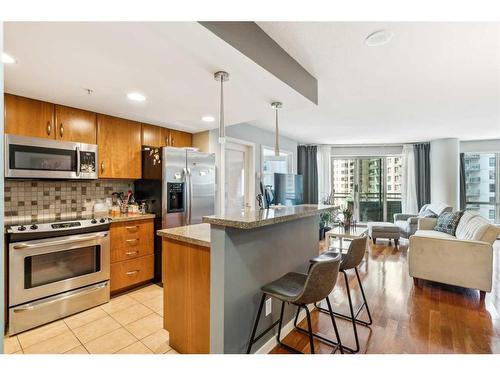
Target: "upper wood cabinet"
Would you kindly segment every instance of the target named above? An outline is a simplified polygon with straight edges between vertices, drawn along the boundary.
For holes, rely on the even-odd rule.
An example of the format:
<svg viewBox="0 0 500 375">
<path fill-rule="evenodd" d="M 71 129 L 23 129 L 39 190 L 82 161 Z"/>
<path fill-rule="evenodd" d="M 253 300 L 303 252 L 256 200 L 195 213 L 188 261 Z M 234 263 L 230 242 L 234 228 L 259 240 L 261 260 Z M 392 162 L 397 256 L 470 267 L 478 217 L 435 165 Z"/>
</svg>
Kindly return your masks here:
<svg viewBox="0 0 500 375">
<path fill-rule="evenodd" d="M 92 144 L 96 144 L 96 113 L 74 108 L 57 105 L 55 107 L 55 120 L 56 130 L 55 128 L 56 139 L 60 140 Z"/>
<path fill-rule="evenodd" d="M 54 104 L 9 94 L 4 94 L 4 107 L 5 133 L 25 136 L 55 139 L 54 114 Z"/>
<path fill-rule="evenodd" d="M 168 129 L 162 127 L 146 124 L 142 124 L 142 144 L 148 146 L 156 147 L 160 147 L 167 146 L 168 142 Z"/>
<path fill-rule="evenodd" d="M 192 147 L 192 134 L 190 133 L 180 131 L 161 127 L 148 124 L 142 124 L 142 144 L 144 145 L 156 147 L 170 146 L 173 147 Z"/>
<path fill-rule="evenodd" d="M 137 179 L 142 178 L 141 169 L 141 123 L 105 115 L 97 114 L 97 141 L 99 152 L 99 178 L 106 178 Z"/>
<path fill-rule="evenodd" d="M 169 132 L 169 146 L 176 147 L 191 147 L 192 145 L 192 134 L 190 133 L 170 129 Z"/>
</svg>

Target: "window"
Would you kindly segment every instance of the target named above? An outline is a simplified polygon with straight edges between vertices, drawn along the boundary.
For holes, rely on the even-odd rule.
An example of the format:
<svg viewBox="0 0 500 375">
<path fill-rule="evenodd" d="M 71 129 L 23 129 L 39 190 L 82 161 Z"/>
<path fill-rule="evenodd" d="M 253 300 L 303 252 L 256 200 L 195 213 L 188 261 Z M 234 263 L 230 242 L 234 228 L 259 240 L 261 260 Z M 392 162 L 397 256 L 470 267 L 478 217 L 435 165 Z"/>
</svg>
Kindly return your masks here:
<svg viewBox="0 0 500 375">
<path fill-rule="evenodd" d="M 332 181 L 334 192 L 334 204 L 343 207 L 350 207 L 354 212 L 354 218 L 360 222 L 375 221 L 392 221 L 394 213 L 401 213 L 401 171 L 402 157 L 393 156 L 368 158 L 364 157 L 354 157 L 349 159 L 333 158 L 331 163 L 332 173 Z M 349 176 L 349 185 L 341 184 L 338 180 L 338 176 Z"/>
<path fill-rule="evenodd" d="M 496 177 L 498 174 L 497 165 L 497 161 L 500 154 L 490 153 L 465 153 L 464 158 L 465 185 L 466 191 L 466 209 L 471 210 L 478 211 L 480 215 L 494 222 L 499 222 L 500 206 L 497 202 L 498 200 L 498 187 Z"/>
<path fill-rule="evenodd" d="M 262 181 L 265 186 L 274 186 L 274 173 L 293 173 L 293 153 L 288 151 L 280 150 L 280 156 L 275 156 L 274 148 L 262 146 L 262 155 L 261 153 L 262 161 Z"/>
</svg>

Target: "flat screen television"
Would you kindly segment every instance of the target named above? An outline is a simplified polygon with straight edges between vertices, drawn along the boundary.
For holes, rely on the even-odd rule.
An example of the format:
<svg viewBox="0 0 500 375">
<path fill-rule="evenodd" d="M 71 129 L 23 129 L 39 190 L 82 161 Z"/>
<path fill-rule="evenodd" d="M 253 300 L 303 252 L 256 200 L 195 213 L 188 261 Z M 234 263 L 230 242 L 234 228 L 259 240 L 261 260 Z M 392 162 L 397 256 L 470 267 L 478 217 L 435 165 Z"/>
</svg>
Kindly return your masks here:
<svg viewBox="0 0 500 375">
<path fill-rule="evenodd" d="M 279 204 L 287 206 L 298 205 L 303 203 L 303 176 L 294 174 L 274 173 L 274 204 L 278 205 Z"/>
</svg>

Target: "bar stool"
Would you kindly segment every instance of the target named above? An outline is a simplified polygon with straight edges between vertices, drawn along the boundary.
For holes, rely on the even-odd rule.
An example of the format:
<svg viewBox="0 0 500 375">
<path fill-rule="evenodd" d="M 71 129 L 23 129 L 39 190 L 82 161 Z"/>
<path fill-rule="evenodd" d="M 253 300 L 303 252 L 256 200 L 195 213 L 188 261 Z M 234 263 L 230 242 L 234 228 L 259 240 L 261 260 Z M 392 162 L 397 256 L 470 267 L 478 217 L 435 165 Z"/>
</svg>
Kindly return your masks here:
<svg viewBox="0 0 500 375">
<path fill-rule="evenodd" d="M 251 337 L 247 349 L 247 354 L 249 354 L 254 343 L 260 339 L 275 326 L 279 324 L 278 328 L 277 339 L 278 344 L 290 351 L 296 353 L 303 354 L 303 353 L 281 342 L 280 338 L 284 311 L 285 303 L 290 303 L 306 310 L 306 314 L 308 326 L 307 335 L 308 333 L 311 354 L 315 353 L 313 340 L 313 336 L 323 340 L 323 337 L 313 332 L 312 329 L 310 313 L 307 304 L 316 303 L 326 298 L 329 313 L 337 340 L 337 342 L 329 341 L 334 347 L 332 354 L 339 349 L 342 354 L 343 349 L 334 316 L 328 296 L 335 286 L 338 274 L 341 257 L 337 256 L 317 260 L 310 268 L 307 274 L 291 272 L 286 274 L 282 277 L 262 287 L 262 295 L 256 319 L 253 327 Z M 268 295 L 282 301 L 281 305 L 280 318 L 256 337 L 256 333 L 265 300 Z"/>
<path fill-rule="evenodd" d="M 345 281 L 350 311 L 350 315 L 345 315 L 340 313 L 334 312 L 334 316 L 349 320 L 352 322 L 356 345 L 355 349 L 345 346 L 342 348 L 356 354 L 360 350 L 357 328 L 357 323 L 369 327 L 372 323 L 372 319 L 357 267 L 359 266 L 365 254 L 367 242 L 367 238 L 365 235 L 364 237 L 353 239 L 346 254 L 340 253 L 342 258 L 339 269 L 343 273 Z M 347 274 L 346 271 L 354 269 L 358 281 L 363 301 L 363 303 L 354 311 Z M 339 252 L 335 251 L 328 251 L 316 257 L 311 259 L 311 267 L 313 267 L 316 262 L 325 260 L 326 259 L 334 259 L 339 256 Z M 357 318 L 365 306 L 368 317 L 368 322 Z M 330 306 L 328 310 L 321 307 L 315 303 L 315 307 L 320 311 L 329 314 Z M 300 309 L 298 309 L 295 320 L 295 327 L 297 320 Z"/>
</svg>

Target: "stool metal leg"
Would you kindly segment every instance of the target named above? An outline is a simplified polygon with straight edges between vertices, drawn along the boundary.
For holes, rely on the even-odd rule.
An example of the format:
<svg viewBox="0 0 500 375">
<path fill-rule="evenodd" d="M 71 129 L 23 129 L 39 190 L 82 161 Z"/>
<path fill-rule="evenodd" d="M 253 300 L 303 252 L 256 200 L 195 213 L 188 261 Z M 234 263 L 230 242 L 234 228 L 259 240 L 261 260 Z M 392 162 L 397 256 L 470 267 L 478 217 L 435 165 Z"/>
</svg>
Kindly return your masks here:
<svg viewBox="0 0 500 375">
<path fill-rule="evenodd" d="M 362 296 L 364 305 L 366 309 L 369 320 L 368 322 L 365 322 L 365 324 L 370 325 L 372 324 L 372 319 L 370 311 L 366 298 L 361 280 L 359 274 L 357 267 L 354 267 L 355 271 L 358 282 Z M 359 320 L 357 319 L 356 319 L 357 321 Z"/>
<path fill-rule="evenodd" d="M 341 354 L 344 354 L 343 348 L 340 337 L 338 329 L 336 324 L 335 319 L 331 305 L 329 298 L 328 296 L 326 299 L 328 308 L 330 315 L 333 327 L 334 327 L 334 329 L 338 344 L 338 348 L 340 349 Z"/>
<path fill-rule="evenodd" d="M 308 326 L 308 330 L 310 346 L 311 354 L 313 354 L 315 353 L 314 349 L 313 334 L 311 320 L 309 309 L 305 306 L 307 322 Z"/>
<path fill-rule="evenodd" d="M 251 336 L 247 349 L 247 354 L 250 354 L 251 349 L 254 342 L 256 341 L 255 336 L 260 318 L 261 313 L 264 305 L 266 294 L 264 293 L 263 292 L 256 319 L 253 327 Z"/>
<path fill-rule="evenodd" d="M 336 342 L 325 337 L 319 334 L 312 332 L 313 337 L 317 338 L 320 341 L 335 348 L 330 354 L 334 354 L 338 348 L 343 355 L 345 353 L 341 344 L 340 336 L 337 328 L 334 316 L 333 309 L 331 314 L 332 322 L 337 340 Z M 307 306 L 298 306 L 294 324 L 296 329 L 302 333 L 309 334 L 308 330 L 304 329 L 297 325 L 298 316 L 300 312 L 300 309 L 304 307 L 307 311 Z"/>
<path fill-rule="evenodd" d="M 356 310 L 354 315 L 356 323 L 366 326 L 372 325 L 372 319 L 364 291 L 357 268 L 354 268 L 356 273 L 362 296 L 363 302 Z M 359 315 L 364 307 L 366 307 L 367 314 L 370 320 L 366 321 L 358 318 Z M 334 312 L 334 315 L 337 317 L 349 320 L 352 320 L 352 316 L 343 314 L 342 313 Z M 313 305 L 320 311 L 328 314 L 329 312 L 327 309 L 323 308 L 316 303 Z M 340 271 L 343 272 L 345 271 Z"/>
<path fill-rule="evenodd" d="M 351 297 L 349 285 L 347 273 L 343 270 L 341 271 L 344 275 L 345 282 L 346 284 L 346 288 L 348 299 L 351 317 L 351 318 L 354 334 L 356 344 L 356 348 L 354 349 L 344 346 L 344 348 L 345 348 L 353 352 L 353 353 L 357 353 L 359 350 L 359 340 L 357 330 L 357 326 Z"/>
</svg>

